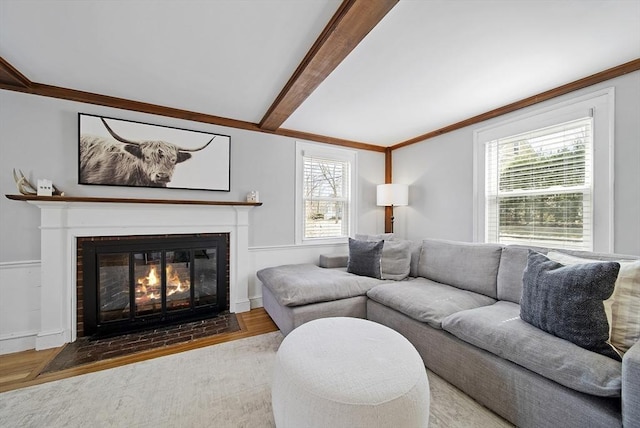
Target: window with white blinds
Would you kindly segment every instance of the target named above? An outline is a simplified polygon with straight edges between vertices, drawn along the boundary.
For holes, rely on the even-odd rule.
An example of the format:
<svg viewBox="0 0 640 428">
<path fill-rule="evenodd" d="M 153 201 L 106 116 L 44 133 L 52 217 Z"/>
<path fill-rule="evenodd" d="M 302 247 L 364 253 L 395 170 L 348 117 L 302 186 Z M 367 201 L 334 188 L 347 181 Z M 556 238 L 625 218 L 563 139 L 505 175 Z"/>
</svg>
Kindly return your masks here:
<svg viewBox="0 0 640 428">
<path fill-rule="evenodd" d="M 501 121 L 492 121 L 486 126 L 473 131 L 474 145 L 473 153 L 474 179 L 473 227 L 474 241 L 608 252 L 614 252 L 614 128 L 615 88 L 605 88 L 534 108 L 529 108 L 517 115 L 508 115 Z"/>
<path fill-rule="evenodd" d="M 304 180 L 303 196 L 304 202 L 304 239 L 349 236 L 348 224 L 349 212 L 350 164 L 346 161 L 321 158 L 310 156 L 303 156 Z"/>
<path fill-rule="evenodd" d="M 297 143 L 299 155 L 298 160 L 298 222 L 299 228 L 298 241 L 312 241 L 338 239 L 344 240 L 350 235 L 353 213 L 352 199 L 353 177 L 355 166 L 355 152 L 349 150 L 328 148 L 305 143 Z"/>
<path fill-rule="evenodd" d="M 526 244 L 560 248 L 590 250 L 593 246 L 593 185 L 593 121 L 590 116 L 493 140 L 485 144 L 486 241 L 507 244 Z"/>
</svg>

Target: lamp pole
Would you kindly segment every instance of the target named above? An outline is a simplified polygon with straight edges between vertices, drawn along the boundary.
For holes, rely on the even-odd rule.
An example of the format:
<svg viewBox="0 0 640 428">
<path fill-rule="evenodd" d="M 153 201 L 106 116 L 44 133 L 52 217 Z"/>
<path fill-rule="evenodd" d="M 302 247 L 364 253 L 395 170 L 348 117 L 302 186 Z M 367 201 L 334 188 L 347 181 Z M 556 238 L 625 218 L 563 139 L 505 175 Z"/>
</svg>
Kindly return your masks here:
<svg viewBox="0 0 640 428">
<path fill-rule="evenodd" d="M 393 210 L 395 206 L 402 206 L 408 204 L 408 185 L 387 183 L 377 186 L 377 206 L 385 206 L 385 233 L 392 233 L 394 228 L 394 212 Z"/>
</svg>

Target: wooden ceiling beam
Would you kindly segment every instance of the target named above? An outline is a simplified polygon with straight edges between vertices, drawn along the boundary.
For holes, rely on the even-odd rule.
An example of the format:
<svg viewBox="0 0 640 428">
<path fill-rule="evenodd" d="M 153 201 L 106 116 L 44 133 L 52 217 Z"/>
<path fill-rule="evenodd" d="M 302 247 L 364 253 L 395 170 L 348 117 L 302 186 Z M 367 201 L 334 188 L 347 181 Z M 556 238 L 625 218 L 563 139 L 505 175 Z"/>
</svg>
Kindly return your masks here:
<svg viewBox="0 0 640 428">
<path fill-rule="evenodd" d="M 0 55 L 0 83 L 21 88 L 28 88 L 31 86 L 32 82 L 25 76 L 16 69 L 3 58 Z"/>
<path fill-rule="evenodd" d="M 262 129 L 274 131 L 280 127 L 287 119 L 350 53 L 400 0 L 344 0 L 339 8 L 269 109 L 259 124 Z"/>
</svg>

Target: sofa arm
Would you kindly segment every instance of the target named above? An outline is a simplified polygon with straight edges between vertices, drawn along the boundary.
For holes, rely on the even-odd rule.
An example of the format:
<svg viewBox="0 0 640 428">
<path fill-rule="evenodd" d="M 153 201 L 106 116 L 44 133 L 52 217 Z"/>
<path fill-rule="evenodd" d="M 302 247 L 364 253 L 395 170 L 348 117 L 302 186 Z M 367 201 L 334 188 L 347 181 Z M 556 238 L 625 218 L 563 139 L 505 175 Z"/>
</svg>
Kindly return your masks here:
<svg viewBox="0 0 640 428">
<path fill-rule="evenodd" d="M 347 267 L 348 255 L 320 255 L 319 260 L 319 266 L 323 268 L 332 268 Z"/>
<path fill-rule="evenodd" d="M 640 341 L 638 341 L 624 354 L 622 364 L 622 418 L 624 427 L 636 427 L 640 426 Z"/>
</svg>

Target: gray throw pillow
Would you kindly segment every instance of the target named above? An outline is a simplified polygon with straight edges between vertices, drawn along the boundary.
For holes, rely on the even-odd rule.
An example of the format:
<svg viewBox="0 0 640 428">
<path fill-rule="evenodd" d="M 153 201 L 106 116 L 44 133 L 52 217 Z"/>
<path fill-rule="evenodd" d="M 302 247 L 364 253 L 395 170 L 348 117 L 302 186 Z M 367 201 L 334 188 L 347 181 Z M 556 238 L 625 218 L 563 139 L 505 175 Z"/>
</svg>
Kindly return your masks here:
<svg viewBox="0 0 640 428">
<path fill-rule="evenodd" d="M 581 264 L 566 266 L 548 259 L 545 255 L 529 250 L 527 266 L 523 274 L 523 290 L 520 306 L 520 315 L 523 320 L 534 326 L 586 349 L 620 360 L 620 356 L 608 342 L 609 326 L 603 302 L 613 293 L 620 265 L 615 262 Z"/>
<path fill-rule="evenodd" d="M 357 275 L 366 276 L 381 279 L 381 259 L 384 241 L 366 241 L 349 238 L 349 256 L 347 266 L 347 271 Z"/>
<path fill-rule="evenodd" d="M 410 274 L 412 244 L 410 241 L 388 240 L 384 242 L 382 254 L 381 263 L 382 279 L 397 280 L 403 280 Z"/>
</svg>

